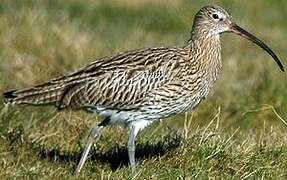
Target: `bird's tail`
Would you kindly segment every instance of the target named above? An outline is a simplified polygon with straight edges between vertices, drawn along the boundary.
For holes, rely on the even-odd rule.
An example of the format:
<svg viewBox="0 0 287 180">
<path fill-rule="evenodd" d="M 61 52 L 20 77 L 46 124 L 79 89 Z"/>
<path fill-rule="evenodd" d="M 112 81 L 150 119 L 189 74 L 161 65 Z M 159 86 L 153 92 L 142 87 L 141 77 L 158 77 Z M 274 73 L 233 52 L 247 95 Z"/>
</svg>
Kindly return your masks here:
<svg viewBox="0 0 287 180">
<path fill-rule="evenodd" d="M 16 90 L 8 91 L 3 94 L 5 103 L 13 105 L 24 104 L 39 105 L 52 104 L 56 104 L 60 99 L 62 93 L 63 93 L 65 86 L 60 84 L 54 84 L 50 82 L 29 88 L 18 90 Z"/>
</svg>

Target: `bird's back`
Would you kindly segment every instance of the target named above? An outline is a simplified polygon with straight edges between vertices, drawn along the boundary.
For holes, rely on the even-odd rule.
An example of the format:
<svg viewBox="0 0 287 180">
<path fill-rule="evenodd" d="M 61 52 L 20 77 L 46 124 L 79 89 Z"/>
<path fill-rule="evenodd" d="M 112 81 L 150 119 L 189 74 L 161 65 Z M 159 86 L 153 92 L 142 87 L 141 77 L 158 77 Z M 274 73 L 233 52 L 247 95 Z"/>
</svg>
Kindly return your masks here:
<svg viewBox="0 0 287 180">
<path fill-rule="evenodd" d="M 157 89 L 164 88 L 168 92 L 168 84 L 179 84 L 179 80 L 182 69 L 185 65 L 186 51 L 182 48 L 150 48 L 146 49 L 126 52 L 110 57 L 99 59 L 86 66 L 66 75 L 56 78 L 42 84 L 26 89 L 6 92 L 4 95 L 7 102 L 13 104 L 54 104 L 60 109 L 69 107 L 76 108 L 80 108 L 98 106 L 115 109 L 133 109 L 143 105 L 149 96 L 153 96 L 150 93 L 156 94 Z"/>
</svg>

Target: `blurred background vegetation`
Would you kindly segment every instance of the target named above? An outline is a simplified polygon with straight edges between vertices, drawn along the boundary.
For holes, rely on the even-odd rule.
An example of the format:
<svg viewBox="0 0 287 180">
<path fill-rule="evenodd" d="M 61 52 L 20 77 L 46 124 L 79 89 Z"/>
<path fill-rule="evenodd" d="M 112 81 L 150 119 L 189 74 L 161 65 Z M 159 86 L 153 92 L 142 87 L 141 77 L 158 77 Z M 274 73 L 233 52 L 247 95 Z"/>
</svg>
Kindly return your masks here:
<svg viewBox="0 0 287 180">
<path fill-rule="evenodd" d="M 214 3 L 223 7 L 232 14 L 234 21 L 266 42 L 277 54 L 286 66 L 287 12 L 287 1 L 283 0 L 254 1 L 246 0 L 237 1 L 229 0 L 199 1 L 189 0 L 35 0 L 1 0 L 0 8 L 0 92 L 10 89 L 27 87 L 73 70 L 98 58 L 111 55 L 122 51 L 155 46 L 183 46 L 188 40 L 194 14 L 204 5 Z M 287 73 L 282 73 L 269 55 L 253 44 L 233 34 L 222 34 L 223 71 L 212 93 L 200 106 L 191 113 L 184 114 L 170 118 L 165 122 L 173 129 L 171 133 L 160 123 L 156 123 L 140 135 L 138 143 L 142 150 L 153 151 L 154 146 L 160 149 L 158 154 L 165 152 L 165 142 L 173 143 L 178 134 L 190 133 L 190 139 L 170 154 L 148 160 L 144 158 L 140 163 L 142 167 L 150 168 L 149 172 L 142 171 L 141 175 L 147 178 L 152 174 L 161 172 L 160 176 L 151 176 L 156 179 L 160 177 L 195 177 L 199 174 L 203 177 L 225 177 L 223 172 L 227 172 L 226 177 L 244 177 L 245 173 L 250 171 L 250 177 L 268 176 L 286 177 L 286 155 L 286 133 L 287 127 L 282 121 L 287 120 Z M 60 178 L 70 178 L 90 128 L 99 118 L 86 113 L 68 111 L 56 113 L 55 109 L 47 107 L 24 107 L 20 106 L 1 113 L 0 128 L 0 157 L 1 177 L 16 177 L 20 178 L 43 177 L 49 179 L 53 177 Z M 108 157 L 118 159 L 125 158 L 127 131 L 116 127 L 106 129 L 96 145 L 97 153 L 93 161 L 89 162 L 80 178 L 95 177 L 105 179 L 109 177 L 120 178 L 126 177 L 129 173 L 128 167 L 124 166 L 117 171 L 109 166 L 120 162 L 114 162 Z M 208 156 L 194 153 L 187 154 L 184 150 L 191 140 L 199 143 L 189 146 L 190 151 L 210 146 L 224 144 L 231 134 L 234 141 L 228 150 L 244 152 L 250 148 L 258 154 L 256 147 L 267 146 L 275 151 L 280 149 L 279 155 L 259 157 L 261 163 L 278 162 L 267 166 L 267 170 L 258 165 L 258 171 L 252 173 L 252 167 L 256 166 L 257 160 L 242 165 L 246 157 L 240 153 L 230 157 L 226 166 L 213 169 L 214 164 L 205 162 L 197 166 L 200 161 L 196 160 Z M 209 130 L 219 132 L 222 137 L 204 145 L 192 138 L 210 123 Z M 239 174 L 228 173 L 226 169 L 230 164 L 238 167 L 235 171 L 241 170 Z M 178 166 L 171 168 L 167 163 L 173 164 L 180 161 L 174 157 L 182 158 Z M 183 160 L 190 157 L 196 158 L 190 164 Z M 198 171 L 193 166 L 212 169 Z M 183 167 L 193 168 L 193 170 L 182 172 Z M 185 127 L 187 121 L 191 121 L 191 126 Z M 3 98 L 0 105 L 3 109 Z M 102 158 L 102 164 L 97 159 Z M 158 162 L 162 157 L 164 162 Z M 166 136 L 172 139 L 167 140 Z"/>
</svg>

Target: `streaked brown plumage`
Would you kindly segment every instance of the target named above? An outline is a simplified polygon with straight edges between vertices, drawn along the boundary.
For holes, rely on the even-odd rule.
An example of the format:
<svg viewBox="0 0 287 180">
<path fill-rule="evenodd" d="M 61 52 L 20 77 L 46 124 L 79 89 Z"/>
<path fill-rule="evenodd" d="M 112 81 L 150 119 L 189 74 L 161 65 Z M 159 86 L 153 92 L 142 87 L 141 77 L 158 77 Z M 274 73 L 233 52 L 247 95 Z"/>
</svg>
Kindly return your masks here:
<svg viewBox="0 0 287 180">
<path fill-rule="evenodd" d="M 70 108 L 81 109 L 94 112 L 107 118 L 96 127 L 93 128 L 77 170 L 78 173 L 84 164 L 94 139 L 97 137 L 103 127 L 110 124 L 118 123 L 131 128 L 131 132 L 128 145 L 129 147 L 129 156 L 132 169 L 135 168 L 134 152 L 135 150 L 134 142 L 137 134 L 140 130 L 154 121 L 191 109 L 198 105 L 208 94 L 217 78 L 222 66 L 221 61 L 221 57 L 220 34 L 224 32 L 233 32 L 242 36 L 254 42 L 269 53 L 283 71 L 283 67 L 279 60 L 272 50 L 254 36 L 250 34 L 232 22 L 229 14 L 219 6 L 205 6 L 197 13 L 195 17 L 190 39 L 186 45 L 182 47 L 169 47 L 151 48 L 121 53 L 111 57 L 99 59 L 84 67 L 79 69 L 72 73 L 51 80 L 43 84 L 26 89 L 11 91 L 4 93 L 4 97 L 6 102 L 13 105 L 24 104 L 50 104 L 55 106 L 60 109 Z"/>
</svg>

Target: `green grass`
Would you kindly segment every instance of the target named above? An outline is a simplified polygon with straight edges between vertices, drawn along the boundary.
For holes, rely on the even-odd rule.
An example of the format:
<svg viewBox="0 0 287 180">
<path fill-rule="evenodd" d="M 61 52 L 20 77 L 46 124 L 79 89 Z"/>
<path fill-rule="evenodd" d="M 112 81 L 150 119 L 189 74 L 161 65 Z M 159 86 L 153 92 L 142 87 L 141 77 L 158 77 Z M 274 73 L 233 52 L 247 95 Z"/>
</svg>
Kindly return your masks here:
<svg viewBox="0 0 287 180">
<path fill-rule="evenodd" d="M 192 112 L 167 119 L 164 124 L 158 122 L 143 131 L 138 137 L 137 144 L 138 174 L 131 175 L 128 163 L 126 144 L 128 131 L 118 127 L 107 127 L 94 147 L 95 151 L 79 176 L 74 176 L 73 171 L 81 154 L 82 148 L 90 128 L 100 118 L 83 112 L 71 112 L 67 111 L 58 113 L 52 107 L 14 107 L 0 114 L 0 175 L 1 179 L 109 179 L 205 179 L 209 178 L 216 179 L 287 179 L 287 127 L 282 121 L 287 120 L 287 74 L 281 73 L 271 57 L 257 47 L 243 39 L 231 34 L 223 34 L 222 39 L 223 72 L 212 93 L 201 105 Z M 157 0 L 131 1 L 126 0 L 116 1 L 77 0 L 27 1 L 13 1 L 5 0 L 0 2 L 0 91 L 26 87 L 72 70 L 97 58 L 114 54 L 121 51 L 153 46 L 181 46 L 187 41 L 194 14 L 198 9 L 211 1 L 197 1 L 185 0 L 171 1 Z M 215 2 L 229 10 L 235 21 L 246 29 L 255 34 L 272 47 L 286 66 L 287 12 L 287 0 L 253 1 L 237 1 L 221 0 Z M 173 128 L 168 129 L 165 124 Z M 0 107 L 3 108 L 3 99 Z"/>
</svg>

